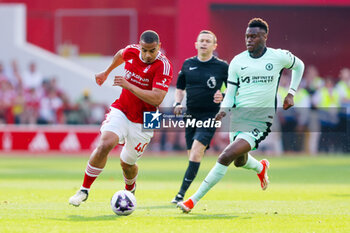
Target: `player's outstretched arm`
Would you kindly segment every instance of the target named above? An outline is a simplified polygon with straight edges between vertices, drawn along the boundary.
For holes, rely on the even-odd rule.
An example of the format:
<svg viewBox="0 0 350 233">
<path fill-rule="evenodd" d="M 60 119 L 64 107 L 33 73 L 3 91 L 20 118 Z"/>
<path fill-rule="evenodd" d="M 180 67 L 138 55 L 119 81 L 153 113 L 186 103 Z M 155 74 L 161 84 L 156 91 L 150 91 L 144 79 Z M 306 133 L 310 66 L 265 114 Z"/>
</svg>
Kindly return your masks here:
<svg viewBox="0 0 350 233">
<path fill-rule="evenodd" d="M 95 75 L 95 80 L 97 84 L 101 86 L 104 83 L 111 71 L 123 63 L 124 63 L 124 60 L 122 55 L 123 53 L 123 49 L 122 49 L 118 51 L 113 58 L 113 59 L 112 63 L 108 66 L 106 70 Z"/>
</svg>

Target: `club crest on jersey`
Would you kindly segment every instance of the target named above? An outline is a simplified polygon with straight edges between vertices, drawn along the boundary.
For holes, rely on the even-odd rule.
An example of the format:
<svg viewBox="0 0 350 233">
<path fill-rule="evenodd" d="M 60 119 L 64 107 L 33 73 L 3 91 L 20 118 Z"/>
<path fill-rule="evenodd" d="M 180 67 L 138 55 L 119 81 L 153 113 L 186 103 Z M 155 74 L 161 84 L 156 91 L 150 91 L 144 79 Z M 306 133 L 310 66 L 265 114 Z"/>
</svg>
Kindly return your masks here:
<svg viewBox="0 0 350 233">
<path fill-rule="evenodd" d="M 273 69 L 273 65 L 271 63 L 267 63 L 269 64 L 266 64 L 265 68 L 267 69 L 265 70 L 271 71 Z"/>
<path fill-rule="evenodd" d="M 216 80 L 214 76 L 212 76 L 208 79 L 207 84 L 209 88 L 215 88 L 216 86 Z"/>
<path fill-rule="evenodd" d="M 150 69 L 151 65 L 148 65 L 144 70 L 144 71 L 142 72 L 147 73 L 148 70 Z"/>
<path fill-rule="evenodd" d="M 125 77 L 128 81 L 130 79 L 132 75 L 130 73 L 126 73 Z"/>
</svg>

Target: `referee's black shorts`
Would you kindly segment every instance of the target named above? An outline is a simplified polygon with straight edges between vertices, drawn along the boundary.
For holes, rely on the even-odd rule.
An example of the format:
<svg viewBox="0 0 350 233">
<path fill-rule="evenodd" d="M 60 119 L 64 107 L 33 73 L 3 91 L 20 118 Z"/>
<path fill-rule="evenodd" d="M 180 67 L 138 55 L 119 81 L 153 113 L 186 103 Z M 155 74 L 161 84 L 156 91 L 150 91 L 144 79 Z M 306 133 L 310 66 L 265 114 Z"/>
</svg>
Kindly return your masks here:
<svg viewBox="0 0 350 233">
<path fill-rule="evenodd" d="M 215 133 L 216 129 L 215 127 L 207 128 L 203 128 L 205 127 L 198 128 L 195 126 L 193 127 L 186 127 L 185 132 L 185 136 L 186 140 L 187 150 L 190 150 L 192 147 L 193 141 L 196 140 L 203 144 L 203 145 L 208 147 L 205 149 L 209 149 L 210 143 Z M 189 113 L 187 113 L 186 120 L 188 119 L 192 120 L 193 119 L 199 120 L 204 122 L 210 118 L 215 118 L 216 113 L 206 114 L 199 114 L 193 115 Z"/>
</svg>

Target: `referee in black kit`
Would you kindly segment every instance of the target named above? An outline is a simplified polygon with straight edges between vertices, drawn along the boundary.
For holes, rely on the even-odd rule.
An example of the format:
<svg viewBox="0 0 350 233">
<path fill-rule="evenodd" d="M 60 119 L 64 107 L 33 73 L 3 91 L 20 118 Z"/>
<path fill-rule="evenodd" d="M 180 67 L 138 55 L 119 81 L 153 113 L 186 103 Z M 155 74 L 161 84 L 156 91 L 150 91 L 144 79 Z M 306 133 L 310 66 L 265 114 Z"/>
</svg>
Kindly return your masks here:
<svg viewBox="0 0 350 233">
<path fill-rule="evenodd" d="M 219 109 L 223 96 L 220 90 L 223 84 L 227 82 L 228 72 L 228 64 L 224 61 L 219 59 L 212 54 L 217 46 L 217 39 L 214 33 L 208 30 L 204 30 L 199 33 L 195 46 L 197 50 L 197 56 L 189 58 L 184 62 L 181 70 L 178 76 L 175 97 L 174 111 L 175 115 L 180 115 L 182 111 L 181 103 L 186 91 L 187 97 L 187 110 L 186 115 L 191 118 L 204 121 L 210 118 L 214 118 Z M 181 187 L 179 192 L 171 202 L 175 204 L 180 201 L 182 201 L 187 190 L 196 176 L 205 151 L 209 146 L 211 140 L 215 133 L 215 128 L 205 128 L 187 127 L 185 132 L 186 136 L 186 141 L 189 158 L 189 163 L 183 179 Z"/>
</svg>

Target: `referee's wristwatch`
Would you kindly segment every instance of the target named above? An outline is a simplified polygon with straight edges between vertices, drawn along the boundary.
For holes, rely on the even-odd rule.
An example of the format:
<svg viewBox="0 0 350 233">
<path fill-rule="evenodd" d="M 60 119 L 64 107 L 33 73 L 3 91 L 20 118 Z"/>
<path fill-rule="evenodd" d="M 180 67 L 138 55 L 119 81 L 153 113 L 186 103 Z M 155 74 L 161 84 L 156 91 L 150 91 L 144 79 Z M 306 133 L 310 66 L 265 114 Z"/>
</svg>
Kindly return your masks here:
<svg viewBox="0 0 350 233">
<path fill-rule="evenodd" d="M 178 106 L 182 104 L 179 102 L 175 102 L 173 105 L 173 107 L 177 107 Z"/>
</svg>

